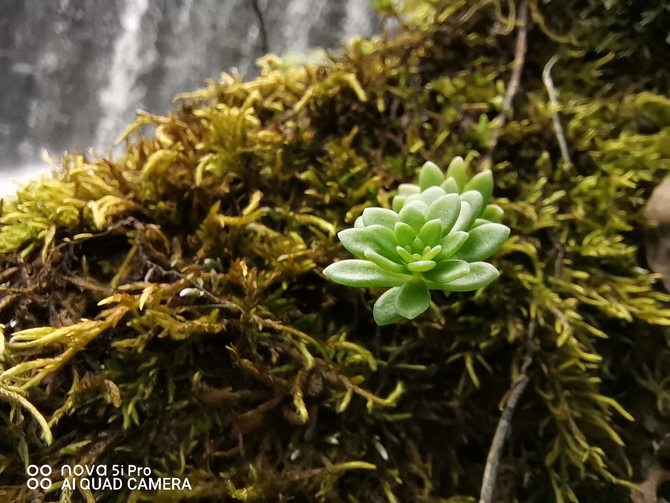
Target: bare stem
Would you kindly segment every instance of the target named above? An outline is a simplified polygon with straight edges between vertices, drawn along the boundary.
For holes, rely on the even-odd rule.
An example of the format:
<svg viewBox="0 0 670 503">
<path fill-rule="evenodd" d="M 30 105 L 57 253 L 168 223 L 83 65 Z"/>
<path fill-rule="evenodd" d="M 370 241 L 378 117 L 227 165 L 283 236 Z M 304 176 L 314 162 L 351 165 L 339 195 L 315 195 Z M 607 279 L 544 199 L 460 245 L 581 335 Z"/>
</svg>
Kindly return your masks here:
<svg viewBox="0 0 670 503">
<path fill-rule="evenodd" d="M 569 165 L 572 165 L 566 140 L 560 119 L 558 113 L 559 105 L 556 92 L 551 75 L 551 70 L 559 58 L 556 54 L 548 61 L 543 70 L 542 75 L 543 82 L 547 90 L 551 106 L 551 110 L 553 126 L 558 142 L 563 161 Z"/>
<path fill-rule="evenodd" d="M 512 111 L 512 102 L 520 86 L 521 76 L 525 62 L 527 47 L 528 9 L 527 0 L 523 0 L 520 7 L 517 21 L 518 29 L 515 48 L 515 53 L 512 71 L 500 112 L 494 121 L 496 127 L 492 130 L 491 135 L 489 149 L 483 160 L 483 166 L 490 166 L 494 152 L 507 120 Z"/>
<path fill-rule="evenodd" d="M 529 355 L 525 360 L 519 373 L 511 384 L 509 397 L 506 403 L 496 429 L 488 454 L 483 479 L 479 503 L 491 503 L 498 473 L 498 468 L 505 441 L 510 432 L 512 419 L 517 405 L 529 381 L 526 371 L 532 360 Z"/>
</svg>

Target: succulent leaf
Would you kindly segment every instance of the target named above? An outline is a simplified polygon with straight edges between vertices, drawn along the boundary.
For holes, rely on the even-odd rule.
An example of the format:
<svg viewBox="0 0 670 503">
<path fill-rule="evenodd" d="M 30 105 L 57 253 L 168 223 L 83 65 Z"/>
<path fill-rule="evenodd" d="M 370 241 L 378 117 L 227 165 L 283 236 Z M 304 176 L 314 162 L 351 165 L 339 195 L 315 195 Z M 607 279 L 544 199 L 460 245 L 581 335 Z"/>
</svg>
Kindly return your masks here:
<svg viewBox="0 0 670 503">
<path fill-rule="evenodd" d="M 440 186 L 446 193 L 453 193 L 457 194 L 460 192 L 459 189 L 457 181 L 454 178 L 450 177 L 443 182 Z"/>
<path fill-rule="evenodd" d="M 396 251 L 403 260 L 407 263 L 413 262 L 415 260 L 414 259 L 411 253 L 410 253 L 404 248 L 400 246 L 396 246 Z"/>
<path fill-rule="evenodd" d="M 367 249 L 364 254 L 365 258 L 369 260 L 383 269 L 399 273 L 407 273 L 407 269 L 402 265 L 387 258 L 382 255 L 371 249 Z"/>
<path fill-rule="evenodd" d="M 396 242 L 394 232 L 390 229 L 381 225 L 374 224 L 366 227 L 367 235 L 373 244 L 373 249 L 388 258 L 393 259 L 397 258 L 395 251 Z"/>
<path fill-rule="evenodd" d="M 381 295 L 374 304 L 373 313 L 373 317 L 377 325 L 381 326 L 390 324 L 398 321 L 402 319 L 402 316 L 397 312 L 396 303 L 398 295 L 400 291 L 400 287 L 395 287 L 388 290 Z"/>
<path fill-rule="evenodd" d="M 430 305 L 430 294 L 427 286 L 425 282 L 420 280 L 413 280 L 406 283 L 400 288 L 396 301 L 397 312 L 405 318 L 412 319 L 426 311 Z"/>
<path fill-rule="evenodd" d="M 470 231 L 468 239 L 453 257 L 471 262 L 484 260 L 496 252 L 509 236 L 510 230 L 508 227 L 501 224 L 489 223 L 480 226 Z"/>
<path fill-rule="evenodd" d="M 419 201 L 411 201 L 406 204 L 399 213 L 400 221 L 405 223 L 418 232 L 426 221 L 427 206 L 423 203 Z M 425 210 L 422 208 L 425 207 Z"/>
<path fill-rule="evenodd" d="M 453 178 L 458 186 L 458 191 L 461 192 L 463 191 L 468 179 L 468 172 L 467 167 L 462 157 L 458 156 L 451 161 L 448 167 L 446 174 L 446 178 Z"/>
<path fill-rule="evenodd" d="M 425 191 L 431 187 L 440 185 L 444 180 L 444 175 L 439 167 L 429 160 L 422 167 L 419 173 L 419 187 L 421 191 Z"/>
<path fill-rule="evenodd" d="M 410 276 L 387 271 L 375 264 L 367 260 L 349 259 L 336 262 L 327 267 L 323 271 L 324 275 L 336 282 L 348 286 L 383 286 L 387 287 L 400 286 L 406 283 L 410 278 Z"/>
<path fill-rule="evenodd" d="M 417 237 L 417 232 L 411 227 L 407 224 L 403 222 L 396 222 L 394 229 L 394 233 L 397 245 L 402 246 L 410 246 Z"/>
<path fill-rule="evenodd" d="M 463 193 L 460 197 L 462 201 L 466 201 L 471 206 L 475 216 L 478 216 L 482 211 L 484 207 L 483 199 L 482 195 L 478 192 L 474 190 L 470 190 Z"/>
<path fill-rule="evenodd" d="M 407 264 L 407 269 L 412 272 L 419 273 L 430 271 L 432 269 L 437 265 L 435 261 L 429 260 L 418 260 Z"/>
<path fill-rule="evenodd" d="M 443 189 L 438 186 L 434 186 L 429 188 L 423 192 L 418 196 L 419 200 L 430 206 L 434 201 L 443 196 L 447 194 Z"/>
<path fill-rule="evenodd" d="M 442 223 L 443 232 L 449 232 L 456 221 L 457 220 L 461 210 L 461 202 L 460 197 L 456 194 L 447 194 L 437 199 L 430 205 L 426 215 L 429 220 L 436 219 L 440 219 Z"/>
<path fill-rule="evenodd" d="M 489 221 L 495 223 L 499 223 L 502 219 L 504 213 L 503 209 L 499 206 L 494 204 L 488 204 L 480 216 L 481 218 Z"/>
<path fill-rule="evenodd" d="M 372 248 L 372 240 L 365 228 L 361 227 L 357 228 L 352 228 L 343 230 L 338 233 L 338 237 L 344 248 L 354 255 L 363 258 L 366 250 Z"/>
<path fill-rule="evenodd" d="M 445 290 L 456 292 L 465 292 L 479 289 L 489 284 L 499 276 L 499 271 L 491 264 L 484 262 L 476 262 L 469 264 L 470 272 L 464 276 L 448 283 Z"/>
<path fill-rule="evenodd" d="M 442 250 L 442 249 L 441 245 L 436 245 L 426 252 L 424 254 L 422 258 L 422 260 L 431 260 L 437 256 Z"/>
<path fill-rule="evenodd" d="M 398 195 L 406 197 L 411 195 L 418 194 L 422 191 L 419 186 L 415 184 L 404 183 L 399 185 L 398 190 Z"/>
<path fill-rule="evenodd" d="M 390 229 L 393 229 L 395 224 L 398 220 L 398 216 L 396 212 L 392 210 L 383 208 L 372 207 L 364 210 L 362 216 L 363 222 L 366 226 L 375 225 L 381 225 Z"/>
<path fill-rule="evenodd" d="M 392 207 L 393 211 L 399 212 L 402 208 L 403 207 L 406 200 L 406 196 L 405 196 L 398 195 L 393 198 L 392 203 Z"/>
<path fill-rule="evenodd" d="M 467 232 L 459 231 L 450 233 L 441 240 L 440 245 L 442 249 L 436 258 L 436 260 L 445 260 L 451 257 L 465 242 L 468 238 L 469 234 Z"/>
<path fill-rule="evenodd" d="M 442 262 L 425 276 L 431 281 L 443 285 L 467 275 L 470 273 L 470 266 L 466 261 L 449 259 Z"/>
<path fill-rule="evenodd" d="M 477 214 L 475 212 L 473 207 L 466 201 L 461 201 L 461 210 L 456 221 L 451 230 L 452 232 L 459 231 L 467 231 L 476 218 Z"/>
<path fill-rule="evenodd" d="M 347 229 L 339 232 L 338 237 L 345 248 L 354 255 L 364 259 L 366 250 L 373 250 L 382 255 L 392 260 L 398 257 L 395 252 L 395 237 L 392 231 L 385 227 L 378 225 L 366 226 L 368 227 Z"/>
<path fill-rule="evenodd" d="M 472 177 L 465 185 L 464 189 L 465 191 L 474 190 L 480 193 L 483 199 L 483 205 L 486 206 L 489 202 L 491 198 L 493 190 L 493 181 L 492 172 L 489 170 L 485 170 Z"/>
<path fill-rule="evenodd" d="M 424 244 L 431 247 L 431 248 L 439 243 L 442 233 L 442 224 L 441 220 L 437 219 L 433 219 L 424 224 L 419 231 L 418 236 Z"/>
</svg>

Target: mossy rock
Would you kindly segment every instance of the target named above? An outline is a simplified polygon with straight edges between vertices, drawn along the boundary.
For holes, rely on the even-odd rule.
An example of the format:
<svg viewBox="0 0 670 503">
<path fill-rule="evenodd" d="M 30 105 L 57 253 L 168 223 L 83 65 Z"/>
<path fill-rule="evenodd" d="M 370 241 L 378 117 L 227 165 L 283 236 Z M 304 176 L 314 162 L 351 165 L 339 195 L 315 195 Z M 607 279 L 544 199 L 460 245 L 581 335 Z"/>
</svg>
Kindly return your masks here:
<svg viewBox="0 0 670 503">
<path fill-rule="evenodd" d="M 398 33 L 369 40 L 357 39 L 340 55 L 319 64 L 287 66 L 271 55 L 259 61 L 260 77 L 247 83 L 227 74 L 202 90 L 180 97 L 176 111 L 164 117 L 141 114 L 124 135 L 125 153 L 114 159 L 66 154 L 54 178 L 30 183 L 2 207 L 0 234 L 2 343 L 0 493 L 14 501 L 41 497 L 25 487 L 27 465 L 136 465 L 149 467 L 155 476 L 188 478 L 191 491 L 69 491 L 56 474 L 50 499 L 112 501 L 136 500 L 421 502 L 472 501 L 478 496 L 487 453 L 511 384 L 526 361 L 529 384 L 516 409 L 500 466 L 495 501 L 628 501 L 631 482 L 641 482 L 654 462 L 653 446 L 668 430 L 670 297 L 644 263 L 642 209 L 652 189 L 670 170 L 670 101 L 663 93 L 668 87 L 667 10 L 630 1 L 528 2 L 527 45 L 519 87 L 509 109 L 503 109 L 519 33 L 524 31 L 525 3 L 414 0 L 395 7 L 379 1 L 380 8 L 402 16 Z M 412 181 L 425 159 L 444 167 L 457 154 L 466 158 L 474 171 L 490 166 L 494 173 L 496 203 L 503 207 L 513 236 L 492 259 L 502 276 L 480 292 L 436 297 L 428 313 L 413 320 L 377 328 L 370 309 L 379 291 L 338 286 L 322 276 L 323 267 L 347 255 L 334 236 L 370 206 L 388 206 L 399 183 Z M 541 71 L 553 55 L 560 56 L 551 73 L 559 107 L 551 105 Z M 563 134 L 568 155 L 558 147 Z"/>
</svg>

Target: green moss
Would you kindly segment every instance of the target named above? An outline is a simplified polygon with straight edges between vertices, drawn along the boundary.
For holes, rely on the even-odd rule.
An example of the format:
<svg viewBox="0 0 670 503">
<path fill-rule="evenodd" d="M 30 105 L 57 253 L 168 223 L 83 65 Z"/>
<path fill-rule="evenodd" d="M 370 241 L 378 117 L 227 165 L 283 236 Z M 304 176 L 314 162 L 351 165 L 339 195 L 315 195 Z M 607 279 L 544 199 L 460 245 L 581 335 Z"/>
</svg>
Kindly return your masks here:
<svg viewBox="0 0 670 503">
<path fill-rule="evenodd" d="M 2 339 L 0 483 L 22 499 L 27 464 L 135 464 L 191 480 L 192 493 L 132 494 L 137 500 L 211 499 L 253 501 L 436 501 L 478 495 L 487 451 L 509 383 L 531 353 L 530 384 L 514 416 L 496 501 L 591 501 L 605 490 L 627 499 L 625 485 L 643 478 L 641 458 L 652 448 L 643 421 L 668 417 L 670 299 L 641 260 L 642 208 L 653 186 L 670 171 L 670 100 L 662 94 L 668 82 L 665 12 L 639 13 L 635 2 L 530 2 L 528 50 L 520 88 L 492 156 L 496 198 L 513 236 L 491 260 L 503 275 L 481 293 L 438 297 L 424 317 L 381 328 L 372 321 L 371 305 L 378 292 L 340 287 L 323 278 L 322 267 L 346 255 L 334 236 L 370 206 L 390 207 L 396 185 L 413 180 L 425 159 L 443 165 L 459 154 L 480 168 L 496 128 L 514 52 L 514 3 L 416 0 L 399 7 L 407 17 L 398 36 L 354 41 L 342 55 L 320 64 L 286 65 L 273 55 L 260 60 L 260 77 L 248 83 L 230 75 L 180 99 L 177 109 L 165 118 L 142 113 L 124 136 L 125 152 L 117 159 L 97 159 L 70 152 L 52 180 L 31 183 L 3 205 L 0 223 Z M 572 162 L 563 161 L 552 126 L 552 109 L 541 78 L 542 68 L 553 54 L 561 56 L 552 73 Z M 126 500 L 128 494 L 99 493 L 98 501 Z M 46 431 L 38 413 L 48 420 L 54 443 L 45 446 Z"/>
</svg>

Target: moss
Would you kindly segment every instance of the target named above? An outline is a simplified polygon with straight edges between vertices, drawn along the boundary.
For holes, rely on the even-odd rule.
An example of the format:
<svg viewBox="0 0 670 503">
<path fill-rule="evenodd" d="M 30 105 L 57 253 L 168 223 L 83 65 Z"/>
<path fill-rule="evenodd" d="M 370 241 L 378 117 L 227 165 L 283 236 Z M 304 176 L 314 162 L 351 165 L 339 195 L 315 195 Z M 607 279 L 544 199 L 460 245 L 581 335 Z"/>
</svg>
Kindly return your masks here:
<svg viewBox="0 0 670 503">
<path fill-rule="evenodd" d="M 527 52 L 521 85 L 491 157 L 497 196 L 513 236 L 493 259 L 502 278 L 476 295 L 454 294 L 438 298 L 424 318 L 380 328 L 373 323 L 370 305 L 379 292 L 349 289 L 327 282 L 320 271 L 336 258 L 347 257 L 334 236 L 370 206 L 388 206 L 398 183 L 412 180 L 425 159 L 444 165 L 458 154 L 480 169 L 496 128 L 513 59 L 517 7 L 513 3 L 415 0 L 393 8 L 387 1 L 379 8 L 402 10 L 402 28 L 397 35 L 354 41 L 341 55 L 319 64 L 287 65 L 272 55 L 259 61 L 260 77 L 245 83 L 232 74 L 180 99 L 174 112 L 164 117 L 141 114 L 123 137 L 125 152 L 115 160 L 67 153 L 53 178 L 31 183 L 3 205 L 0 232 L 2 350 L 0 483 L 18 499 L 25 497 L 25 467 L 29 464 L 134 464 L 189 480 L 194 490 L 182 493 L 98 492 L 97 501 L 135 500 L 350 501 L 464 501 L 478 494 L 486 455 L 509 384 L 528 355 L 530 385 L 515 414 L 499 480 L 497 501 L 594 501 L 606 491 L 612 501 L 626 501 L 628 484 L 643 479 L 642 460 L 653 448 L 644 422 L 666 422 L 670 400 L 667 378 L 670 299 L 641 259 L 642 208 L 652 188 L 670 170 L 670 100 L 666 97 L 668 45 L 661 32 L 668 12 L 645 13 L 633 1 L 531 2 Z M 571 160 L 562 160 L 541 72 L 552 55 L 561 56 L 552 73 Z"/>
</svg>

